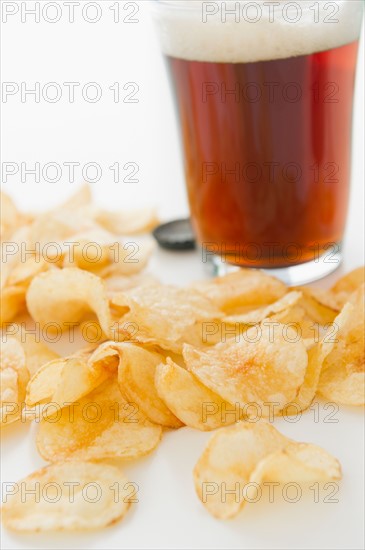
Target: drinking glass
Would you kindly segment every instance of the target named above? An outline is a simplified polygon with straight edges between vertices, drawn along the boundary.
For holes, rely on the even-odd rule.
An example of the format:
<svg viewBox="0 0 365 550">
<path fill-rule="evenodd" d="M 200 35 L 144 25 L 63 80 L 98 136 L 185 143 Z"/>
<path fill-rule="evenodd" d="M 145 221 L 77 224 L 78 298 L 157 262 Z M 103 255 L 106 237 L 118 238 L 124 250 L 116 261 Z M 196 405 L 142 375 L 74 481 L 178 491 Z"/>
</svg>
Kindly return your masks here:
<svg viewBox="0 0 365 550">
<path fill-rule="evenodd" d="M 357 0 L 268 2 L 263 0 L 226 2 L 153 0 L 153 12 L 173 86 L 180 123 L 187 189 L 193 227 L 202 250 L 202 258 L 213 266 L 214 273 L 222 274 L 238 266 L 265 268 L 291 285 L 317 280 L 339 267 L 349 199 L 353 97 L 358 45 L 362 19 L 362 2 Z"/>
</svg>

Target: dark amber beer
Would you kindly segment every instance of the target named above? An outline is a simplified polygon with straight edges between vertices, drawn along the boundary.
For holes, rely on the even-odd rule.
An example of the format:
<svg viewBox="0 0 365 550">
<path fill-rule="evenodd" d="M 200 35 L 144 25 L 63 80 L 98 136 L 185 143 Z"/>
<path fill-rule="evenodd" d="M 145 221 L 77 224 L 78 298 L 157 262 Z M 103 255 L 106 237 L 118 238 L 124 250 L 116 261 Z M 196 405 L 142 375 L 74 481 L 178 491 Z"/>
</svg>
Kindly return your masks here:
<svg viewBox="0 0 365 550">
<path fill-rule="evenodd" d="M 236 17 L 229 23 L 228 16 L 213 20 L 194 24 L 192 11 L 181 20 L 176 12 L 165 20 L 165 51 L 175 90 L 177 107 L 181 125 L 187 187 L 192 219 L 197 236 L 203 247 L 229 264 L 267 268 L 280 268 L 327 259 L 328 271 L 333 271 L 333 259 L 338 258 L 345 226 L 349 194 L 353 98 L 359 29 L 359 4 L 343 1 L 332 4 L 342 7 L 335 23 L 325 22 L 308 8 L 302 17 L 301 24 L 286 21 L 281 11 L 271 22 L 261 10 L 261 18 L 254 23 Z M 269 31 L 275 34 L 270 43 Z M 315 272 L 307 278 L 317 278 Z"/>
</svg>

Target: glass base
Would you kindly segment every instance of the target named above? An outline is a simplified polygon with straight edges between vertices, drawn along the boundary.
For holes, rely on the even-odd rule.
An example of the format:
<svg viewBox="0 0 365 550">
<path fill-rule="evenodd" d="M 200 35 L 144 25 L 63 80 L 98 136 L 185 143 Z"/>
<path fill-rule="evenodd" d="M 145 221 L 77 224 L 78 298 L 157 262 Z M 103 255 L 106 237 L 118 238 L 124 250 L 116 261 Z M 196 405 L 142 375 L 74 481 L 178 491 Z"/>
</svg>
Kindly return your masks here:
<svg viewBox="0 0 365 550">
<path fill-rule="evenodd" d="M 342 253 L 340 251 L 329 256 L 327 252 L 316 260 L 292 266 L 281 268 L 269 268 L 261 269 L 267 274 L 275 277 L 282 281 L 289 286 L 296 286 L 306 284 L 323 278 L 335 271 L 341 265 L 342 259 Z M 220 256 L 214 255 L 209 257 L 209 262 L 206 264 L 209 275 L 214 277 L 219 276 L 223 276 L 234 271 L 238 271 L 241 267 L 223 262 Z"/>
</svg>

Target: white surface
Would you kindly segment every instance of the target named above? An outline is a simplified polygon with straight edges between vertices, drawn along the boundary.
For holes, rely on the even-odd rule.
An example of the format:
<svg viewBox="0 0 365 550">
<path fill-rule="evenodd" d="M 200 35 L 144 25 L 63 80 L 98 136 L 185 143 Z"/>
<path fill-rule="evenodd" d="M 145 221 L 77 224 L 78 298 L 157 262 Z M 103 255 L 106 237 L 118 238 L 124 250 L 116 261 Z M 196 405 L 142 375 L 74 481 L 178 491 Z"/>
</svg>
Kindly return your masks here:
<svg viewBox="0 0 365 550">
<path fill-rule="evenodd" d="M 35 82 L 98 82 L 103 88 L 103 99 L 95 104 L 85 103 L 77 92 L 74 105 L 62 100 L 56 104 L 29 101 L 22 103 L 16 95 L 2 105 L 3 162 L 31 163 L 97 162 L 103 169 L 103 179 L 93 186 L 96 198 L 103 205 L 110 208 L 157 204 L 162 217 L 167 219 L 186 214 L 187 210 L 178 140 L 172 103 L 157 40 L 143 2 L 139 2 L 139 24 L 113 23 L 112 2 L 99 2 L 103 12 L 101 20 L 95 24 L 86 23 L 75 9 L 75 23 L 69 24 L 64 18 L 57 24 L 21 22 L 19 16 L 14 16 L 2 27 L 3 81 L 27 82 L 28 86 Z M 341 460 L 344 476 L 338 495 L 339 503 L 313 503 L 309 497 L 293 505 L 284 502 L 251 504 L 235 521 L 220 522 L 211 518 L 198 501 L 193 488 L 192 469 L 209 435 L 186 429 L 166 434 L 161 445 L 153 455 L 125 468 L 130 480 L 140 484 L 139 501 L 123 522 L 102 532 L 75 535 L 19 536 L 3 531 L 2 547 L 7 549 L 70 548 L 122 548 L 203 548 L 282 549 L 286 548 L 357 549 L 363 547 L 363 425 L 361 411 L 344 408 L 334 416 L 338 423 L 323 422 L 328 411 L 320 411 L 320 422 L 314 422 L 313 412 L 306 413 L 296 425 L 282 420 L 276 423 L 284 433 L 296 439 L 320 444 Z M 357 84 L 354 129 L 354 161 L 352 197 L 345 243 L 345 261 L 341 271 L 347 271 L 363 263 L 363 216 L 364 84 L 362 43 Z M 16 481 L 44 464 L 36 452 L 33 429 L 30 434 L 24 425 L 8 429 L 2 436 L 2 481 Z M 24 184 L 15 176 L 3 188 L 13 196 L 24 209 L 44 209 L 68 197 L 82 179 L 79 174 L 74 184 L 67 182 L 66 176 L 57 184 L 42 182 L 36 185 L 29 177 Z M 157 251 L 150 268 L 164 281 L 181 285 L 204 274 L 197 253 L 173 254 Z M 114 183 L 108 167 L 116 162 L 138 162 L 140 169 L 140 183 Z M 112 92 L 107 88 L 117 81 L 121 83 L 135 81 L 140 87 L 139 104 L 114 103 Z"/>
</svg>

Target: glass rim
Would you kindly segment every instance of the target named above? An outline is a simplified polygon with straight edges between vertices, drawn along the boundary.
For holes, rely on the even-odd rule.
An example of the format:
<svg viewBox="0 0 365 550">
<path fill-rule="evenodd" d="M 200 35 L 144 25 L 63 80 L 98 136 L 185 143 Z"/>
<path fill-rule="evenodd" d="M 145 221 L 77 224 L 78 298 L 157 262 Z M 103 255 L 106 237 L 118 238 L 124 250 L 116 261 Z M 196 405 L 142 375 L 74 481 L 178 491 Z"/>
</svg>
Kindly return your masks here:
<svg viewBox="0 0 365 550">
<path fill-rule="evenodd" d="M 167 8 L 175 10 L 186 10 L 191 11 L 196 10 L 201 7 L 204 2 L 208 2 L 210 0 L 151 0 L 151 4 L 159 8 Z M 250 3 L 265 4 L 268 0 L 223 0 L 222 4 L 230 2 L 236 4 L 244 5 Z M 334 3 L 342 4 L 348 2 L 357 2 L 363 4 L 365 0 L 334 0 Z M 280 3 L 291 2 L 291 0 L 278 0 Z M 310 0 L 305 0 L 309 4 Z"/>
</svg>

